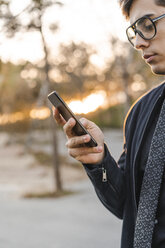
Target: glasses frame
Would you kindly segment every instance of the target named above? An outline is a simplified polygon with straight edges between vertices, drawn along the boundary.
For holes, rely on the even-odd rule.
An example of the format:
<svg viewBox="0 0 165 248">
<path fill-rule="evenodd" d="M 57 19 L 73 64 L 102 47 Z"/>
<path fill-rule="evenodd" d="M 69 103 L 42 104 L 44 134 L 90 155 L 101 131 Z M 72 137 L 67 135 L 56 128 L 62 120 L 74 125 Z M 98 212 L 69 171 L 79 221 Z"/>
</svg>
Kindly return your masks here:
<svg viewBox="0 0 165 248">
<path fill-rule="evenodd" d="M 157 21 L 165 17 L 165 14 L 163 14 L 155 18 L 153 18 L 153 19 L 146 15 L 138 19 L 131 25 L 126 29 L 126 34 L 129 41 L 134 48 L 134 45 L 132 41 L 130 39 L 128 33 L 128 31 L 131 27 L 134 32 L 136 37 L 137 32 L 141 38 L 142 37 L 144 40 L 150 40 L 154 38 L 156 36 L 157 30 L 155 23 Z M 137 22 L 141 19 L 144 18 L 149 19 L 152 23 L 153 25 L 155 30 L 154 35 L 150 38 L 145 38 L 142 33 L 135 29 L 137 28 L 135 26 Z"/>
</svg>

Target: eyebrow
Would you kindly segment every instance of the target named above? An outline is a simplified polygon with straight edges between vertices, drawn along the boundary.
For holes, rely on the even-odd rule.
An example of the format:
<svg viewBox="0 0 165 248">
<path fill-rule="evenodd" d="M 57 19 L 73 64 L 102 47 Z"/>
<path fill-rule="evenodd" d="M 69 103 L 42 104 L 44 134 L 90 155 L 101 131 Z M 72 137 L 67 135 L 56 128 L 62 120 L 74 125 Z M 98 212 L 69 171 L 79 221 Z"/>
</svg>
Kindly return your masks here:
<svg viewBox="0 0 165 248">
<path fill-rule="evenodd" d="M 148 16 L 146 17 L 151 17 L 155 15 L 153 14 L 147 14 L 142 17 Z"/>
<path fill-rule="evenodd" d="M 133 26 L 136 22 L 137 21 L 142 18 L 147 17 L 151 17 L 155 15 L 152 13 L 148 14 L 146 14 L 140 17 L 134 22 L 129 26 Z"/>
</svg>

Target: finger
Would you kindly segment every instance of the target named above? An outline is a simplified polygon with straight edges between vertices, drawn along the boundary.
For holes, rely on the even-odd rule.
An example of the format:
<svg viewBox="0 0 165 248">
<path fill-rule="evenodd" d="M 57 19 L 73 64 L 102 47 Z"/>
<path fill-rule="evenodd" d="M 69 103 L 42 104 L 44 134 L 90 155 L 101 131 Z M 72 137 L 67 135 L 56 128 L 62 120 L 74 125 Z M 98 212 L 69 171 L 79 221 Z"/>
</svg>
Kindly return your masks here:
<svg viewBox="0 0 165 248">
<path fill-rule="evenodd" d="M 69 139 L 66 144 L 67 148 L 73 148 L 80 147 L 80 145 L 84 145 L 84 144 L 89 142 L 91 138 L 91 136 L 87 134 L 88 135 L 76 136 L 75 136 Z"/>
<path fill-rule="evenodd" d="M 103 147 L 101 146 L 97 146 L 99 147 L 92 147 L 88 148 L 90 147 L 76 148 L 72 148 L 68 149 L 68 151 L 69 155 L 73 157 L 78 160 L 80 160 L 77 158 L 80 158 L 82 156 L 87 155 L 85 156 L 92 154 L 98 154 L 102 152 L 103 152 Z"/>
<path fill-rule="evenodd" d="M 53 115 L 56 121 L 59 125 L 64 126 L 66 122 L 59 112 L 57 108 L 54 108 L 53 111 Z"/>
<path fill-rule="evenodd" d="M 81 118 L 80 121 L 85 128 L 88 129 L 88 130 L 93 129 L 93 122 L 90 121 L 85 118 Z"/>
<path fill-rule="evenodd" d="M 68 138 L 75 136 L 75 133 L 73 131 L 73 127 L 75 126 L 76 122 L 74 119 L 75 118 L 70 118 L 68 121 L 68 123 L 67 121 L 63 127 L 64 131 Z"/>
<path fill-rule="evenodd" d="M 82 155 L 77 157 L 76 160 L 82 163 L 87 164 L 91 164 L 95 165 L 96 164 L 101 163 L 102 159 L 103 159 L 101 155 L 101 158 L 98 159 L 98 157 L 100 154 L 95 155 L 97 154 L 89 154 L 91 155 L 86 156 L 88 155 Z"/>
</svg>

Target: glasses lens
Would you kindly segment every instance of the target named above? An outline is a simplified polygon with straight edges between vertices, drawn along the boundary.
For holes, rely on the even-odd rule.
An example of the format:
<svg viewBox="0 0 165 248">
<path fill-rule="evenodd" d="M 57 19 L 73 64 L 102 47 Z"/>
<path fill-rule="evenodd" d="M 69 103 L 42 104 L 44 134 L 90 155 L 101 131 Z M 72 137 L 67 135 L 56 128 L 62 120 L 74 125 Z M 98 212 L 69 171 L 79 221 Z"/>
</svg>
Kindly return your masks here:
<svg viewBox="0 0 165 248">
<path fill-rule="evenodd" d="M 139 19 L 136 23 L 136 29 L 139 34 L 141 34 L 141 36 L 145 39 L 152 39 L 155 34 L 155 27 L 152 21 L 148 18 L 143 18 Z"/>
<path fill-rule="evenodd" d="M 128 39 L 134 47 L 136 37 L 137 32 L 143 39 L 149 40 L 153 38 L 155 36 L 156 30 L 155 26 L 151 19 L 147 18 L 148 17 L 145 17 L 141 18 L 132 26 L 127 29 L 127 33 Z"/>
<path fill-rule="evenodd" d="M 126 32 L 127 34 L 128 39 L 133 46 L 134 46 L 136 35 L 136 31 L 131 27 L 129 27 Z"/>
</svg>

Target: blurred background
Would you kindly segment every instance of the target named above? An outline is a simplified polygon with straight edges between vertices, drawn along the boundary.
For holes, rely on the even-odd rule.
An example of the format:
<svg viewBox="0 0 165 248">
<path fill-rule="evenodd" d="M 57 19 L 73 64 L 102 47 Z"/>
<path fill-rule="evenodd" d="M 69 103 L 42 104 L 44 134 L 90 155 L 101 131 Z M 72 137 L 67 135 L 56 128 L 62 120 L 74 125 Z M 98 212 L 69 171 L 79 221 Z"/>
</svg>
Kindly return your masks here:
<svg viewBox="0 0 165 248">
<path fill-rule="evenodd" d="M 3 231 L 0 236 L 1 248 L 20 247 L 43 247 L 98 248 L 102 246 L 115 248 L 119 247 L 121 223 L 108 213 L 97 200 L 92 188 L 81 165 L 69 157 L 65 147 L 66 139 L 61 129 L 57 127 L 52 117 L 51 108 L 47 100 L 47 95 L 55 89 L 69 105 L 72 110 L 79 117 L 86 117 L 98 124 L 105 134 L 105 139 L 113 155 L 117 160 L 122 149 L 122 128 L 125 115 L 132 104 L 144 93 L 162 81 L 163 77 L 153 75 L 142 60 L 140 54 L 133 50 L 126 40 L 125 29 L 129 25 L 122 17 L 117 0 L 85 0 L 81 1 L 71 0 L 56 1 L 52 0 L 1 0 L 0 5 L 0 187 L 1 223 Z M 31 239 L 26 238 L 30 231 Z M 88 215 L 91 207 L 90 219 Z M 76 228 L 72 229 L 73 223 Z"/>
</svg>

